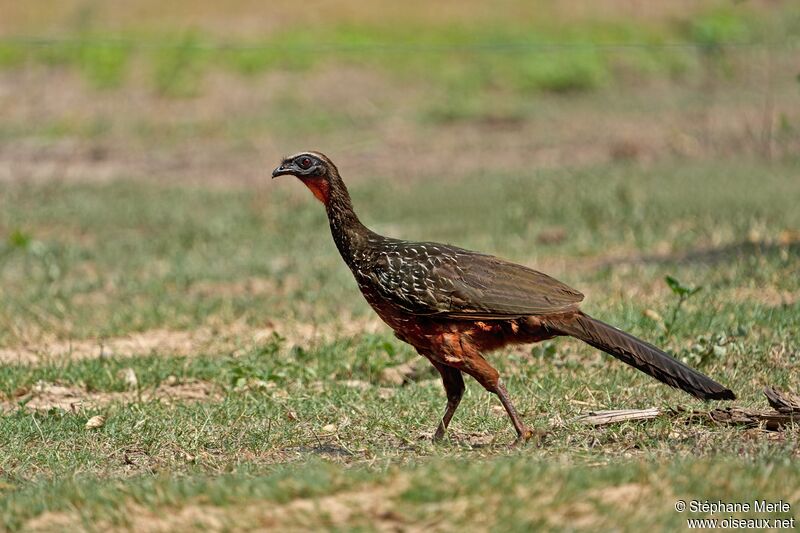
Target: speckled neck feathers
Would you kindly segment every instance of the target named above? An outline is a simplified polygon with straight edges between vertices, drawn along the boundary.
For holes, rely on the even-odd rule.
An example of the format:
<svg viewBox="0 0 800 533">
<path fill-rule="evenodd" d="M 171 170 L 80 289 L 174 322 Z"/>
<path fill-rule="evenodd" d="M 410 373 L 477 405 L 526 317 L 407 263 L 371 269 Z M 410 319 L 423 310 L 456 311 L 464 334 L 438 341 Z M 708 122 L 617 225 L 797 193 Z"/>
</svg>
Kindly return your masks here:
<svg viewBox="0 0 800 533">
<path fill-rule="evenodd" d="M 348 190 L 338 173 L 334 171 L 329 174 L 329 191 L 328 200 L 325 205 L 333 238 L 342 257 L 352 270 L 354 266 L 355 257 L 361 247 L 365 245 L 369 237 L 374 234 L 361 223 L 354 211 Z"/>
</svg>

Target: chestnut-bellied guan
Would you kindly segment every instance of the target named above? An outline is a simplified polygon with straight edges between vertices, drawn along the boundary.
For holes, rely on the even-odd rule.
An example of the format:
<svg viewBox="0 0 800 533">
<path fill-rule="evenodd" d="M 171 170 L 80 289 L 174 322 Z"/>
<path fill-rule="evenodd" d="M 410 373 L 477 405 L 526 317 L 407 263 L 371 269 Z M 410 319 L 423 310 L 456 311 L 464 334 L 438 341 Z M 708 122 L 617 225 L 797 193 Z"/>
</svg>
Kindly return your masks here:
<svg viewBox="0 0 800 533">
<path fill-rule="evenodd" d="M 485 352 L 510 344 L 532 343 L 559 336 L 572 336 L 615 357 L 664 383 L 701 399 L 730 400 L 736 397 L 731 390 L 668 355 L 656 347 L 580 311 L 581 293 L 540 272 L 493 256 L 435 242 L 411 242 L 381 236 L 365 227 L 355 214 L 348 191 L 336 167 L 328 157 L 318 152 L 302 152 L 284 159 L 272 176 L 293 175 L 300 179 L 325 206 L 333 238 L 342 257 L 352 272 L 366 300 L 398 338 L 408 343 L 431 362 L 441 375 L 447 397 L 447 407 L 435 433 L 435 440 L 443 436 L 464 392 L 462 373 L 467 373 L 500 399 L 517 432 L 517 442 L 523 442 L 534 434 L 519 417 L 497 372 L 484 357 Z"/>
</svg>

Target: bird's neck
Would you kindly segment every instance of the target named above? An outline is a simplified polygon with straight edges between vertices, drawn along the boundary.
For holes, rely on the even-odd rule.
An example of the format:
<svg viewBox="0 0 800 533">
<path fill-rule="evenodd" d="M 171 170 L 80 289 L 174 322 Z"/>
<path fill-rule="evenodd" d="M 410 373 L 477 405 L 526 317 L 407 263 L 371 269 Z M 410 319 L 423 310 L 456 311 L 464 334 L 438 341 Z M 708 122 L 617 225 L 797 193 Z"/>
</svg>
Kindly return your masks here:
<svg viewBox="0 0 800 533">
<path fill-rule="evenodd" d="M 358 250 L 364 245 L 372 232 L 362 224 L 355 213 L 349 193 L 340 177 L 336 176 L 331 178 L 327 198 L 325 204 L 332 235 L 338 249 L 344 260 L 352 267 Z"/>
</svg>

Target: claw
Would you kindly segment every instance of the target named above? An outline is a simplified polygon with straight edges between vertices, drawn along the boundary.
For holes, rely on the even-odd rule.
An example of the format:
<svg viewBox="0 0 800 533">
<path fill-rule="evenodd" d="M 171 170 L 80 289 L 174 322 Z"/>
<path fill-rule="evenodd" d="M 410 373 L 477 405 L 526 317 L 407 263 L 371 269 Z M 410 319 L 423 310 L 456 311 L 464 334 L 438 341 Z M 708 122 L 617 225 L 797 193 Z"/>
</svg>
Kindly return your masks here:
<svg viewBox="0 0 800 533">
<path fill-rule="evenodd" d="M 511 445 L 512 448 L 519 448 L 527 444 L 528 440 L 534 439 L 537 447 L 542 447 L 542 446 L 547 435 L 547 432 L 543 430 L 531 430 L 530 428 L 524 427 L 523 431 Z"/>
</svg>

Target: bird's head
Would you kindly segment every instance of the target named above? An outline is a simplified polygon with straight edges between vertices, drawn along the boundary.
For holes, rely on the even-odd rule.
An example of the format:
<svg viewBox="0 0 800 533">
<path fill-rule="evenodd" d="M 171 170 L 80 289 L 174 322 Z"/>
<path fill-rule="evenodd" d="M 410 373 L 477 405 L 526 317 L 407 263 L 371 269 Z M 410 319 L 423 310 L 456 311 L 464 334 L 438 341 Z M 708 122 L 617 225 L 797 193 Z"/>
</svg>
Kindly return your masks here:
<svg viewBox="0 0 800 533">
<path fill-rule="evenodd" d="M 328 205 L 332 181 L 338 179 L 338 170 L 331 160 L 322 153 L 311 151 L 306 151 L 284 158 L 279 166 L 272 171 L 272 178 L 284 175 L 293 175 L 302 181 L 322 203 Z"/>
</svg>

